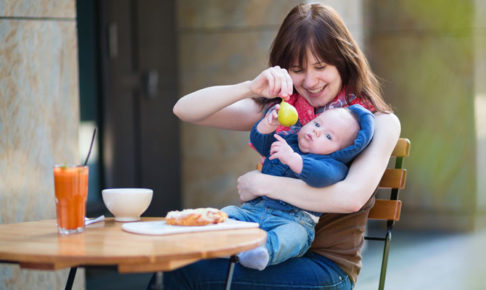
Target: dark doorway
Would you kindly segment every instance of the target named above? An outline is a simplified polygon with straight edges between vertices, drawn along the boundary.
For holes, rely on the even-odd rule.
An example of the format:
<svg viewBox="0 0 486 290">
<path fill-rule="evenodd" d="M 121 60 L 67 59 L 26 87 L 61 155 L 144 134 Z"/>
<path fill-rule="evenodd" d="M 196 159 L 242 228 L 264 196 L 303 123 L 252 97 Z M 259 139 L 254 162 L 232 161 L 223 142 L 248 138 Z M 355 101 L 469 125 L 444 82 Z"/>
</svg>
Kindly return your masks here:
<svg viewBox="0 0 486 290">
<path fill-rule="evenodd" d="M 154 196 L 151 204 L 144 216 L 164 216 L 168 210 L 179 208 L 181 203 L 180 192 L 179 132 L 178 121 L 171 111 L 177 99 L 177 69 L 175 19 L 175 1 L 143 0 L 105 0 L 99 2 L 101 20 L 100 39 L 102 55 L 103 95 L 102 111 L 104 187 L 146 187 L 154 190 Z"/>
<path fill-rule="evenodd" d="M 172 108 L 177 100 L 177 47 L 175 9 L 175 0 L 77 0 L 77 6 L 80 73 L 81 106 L 84 111 L 82 115 L 95 122 L 99 133 L 99 152 L 97 178 L 98 182 L 89 190 L 98 194 L 88 203 L 88 214 L 109 214 L 103 206 L 100 193 L 103 188 L 120 187 L 141 187 L 154 189 L 154 195 L 150 207 L 143 215 L 160 217 L 165 215 L 167 211 L 181 208 L 180 179 L 180 163 L 179 122 L 172 112 Z M 86 289 L 145 289 L 151 274 L 129 275 L 119 275 L 115 269 L 86 269 Z"/>
</svg>

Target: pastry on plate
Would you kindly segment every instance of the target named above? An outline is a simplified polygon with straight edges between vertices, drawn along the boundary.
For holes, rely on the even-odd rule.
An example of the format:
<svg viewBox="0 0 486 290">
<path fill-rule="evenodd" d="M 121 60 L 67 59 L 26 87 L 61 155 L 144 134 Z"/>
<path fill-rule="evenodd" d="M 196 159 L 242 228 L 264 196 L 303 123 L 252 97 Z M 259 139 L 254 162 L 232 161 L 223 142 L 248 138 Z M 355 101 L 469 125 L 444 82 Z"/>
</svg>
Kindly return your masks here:
<svg viewBox="0 0 486 290">
<path fill-rule="evenodd" d="M 166 214 L 165 220 L 168 225 L 187 226 L 201 226 L 211 224 L 216 224 L 224 222 L 228 217 L 226 213 L 214 208 L 198 208 L 196 209 L 185 209 L 181 211 L 171 211 Z"/>
</svg>

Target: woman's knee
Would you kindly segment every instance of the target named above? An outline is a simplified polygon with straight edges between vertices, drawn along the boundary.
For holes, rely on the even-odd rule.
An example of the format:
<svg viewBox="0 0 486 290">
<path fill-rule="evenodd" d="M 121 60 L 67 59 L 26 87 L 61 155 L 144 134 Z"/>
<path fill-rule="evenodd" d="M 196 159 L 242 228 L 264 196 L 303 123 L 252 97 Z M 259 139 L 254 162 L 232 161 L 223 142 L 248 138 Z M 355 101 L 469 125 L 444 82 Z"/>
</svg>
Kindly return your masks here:
<svg viewBox="0 0 486 290">
<path fill-rule="evenodd" d="M 224 285 L 227 271 L 229 264 L 229 259 L 211 259 L 209 260 L 203 260 L 176 270 L 164 273 L 163 278 L 164 290 L 177 289 L 214 289 L 214 285 Z"/>
</svg>

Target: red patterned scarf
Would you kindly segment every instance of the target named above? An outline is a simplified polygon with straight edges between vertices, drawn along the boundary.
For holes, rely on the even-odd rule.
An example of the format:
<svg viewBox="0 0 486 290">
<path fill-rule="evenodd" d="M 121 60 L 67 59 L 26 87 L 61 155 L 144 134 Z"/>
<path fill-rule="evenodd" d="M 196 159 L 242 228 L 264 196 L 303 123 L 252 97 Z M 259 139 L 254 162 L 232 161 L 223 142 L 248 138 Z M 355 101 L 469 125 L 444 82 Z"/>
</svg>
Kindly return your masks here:
<svg viewBox="0 0 486 290">
<path fill-rule="evenodd" d="M 316 109 L 309 104 L 306 99 L 301 96 L 298 93 L 292 94 L 287 102 L 295 107 L 298 113 L 298 118 L 301 125 L 303 126 L 312 120 L 318 115 L 324 111 L 329 109 L 341 107 L 347 107 L 355 104 L 359 104 L 374 113 L 376 110 L 370 101 L 356 97 L 353 93 L 347 96 L 344 87 L 339 94 L 330 102 L 326 105 L 322 107 Z M 289 133 L 295 130 L 290 129 L 293 127 L 279 126 L 276 131 L 278 133 L 285 131 L 290 131 Z"/>
</svg>

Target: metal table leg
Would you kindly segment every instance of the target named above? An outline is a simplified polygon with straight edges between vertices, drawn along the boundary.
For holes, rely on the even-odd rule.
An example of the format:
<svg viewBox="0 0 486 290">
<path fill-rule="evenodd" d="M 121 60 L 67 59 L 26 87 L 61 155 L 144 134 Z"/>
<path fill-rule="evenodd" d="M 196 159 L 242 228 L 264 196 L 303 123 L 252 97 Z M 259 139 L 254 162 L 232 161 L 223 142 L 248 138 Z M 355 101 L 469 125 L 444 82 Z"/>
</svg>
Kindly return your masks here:
<svg viewBox="0 0 486 290">
<path fill-rule="evenodd" d="M 232 281 L 233 273 L 236 261 L 237 262 L 238 262 L 238 258 L 236 255 L 232 255 L 229 260 L 229 264 L 227 276 L 225 288 L 226 290 L 230 290 Z"/>
<path fill-rule="evenodd" d="M 72 267 L 70 270 L 67 282 L 66 283 L 65 290 L 71 290 L 72 288 L 76 273 L 77 269 L 77 267 Z"/>
<path fill-rule="evenodd" d="M 155 275 L 155 281 L 153 285 L 152 286 L 154 290 L 162 290 L 163 288 L 163 282 L 162 280 L 163 276 L 163 272 L 156 272 Z"/>
</svg>

